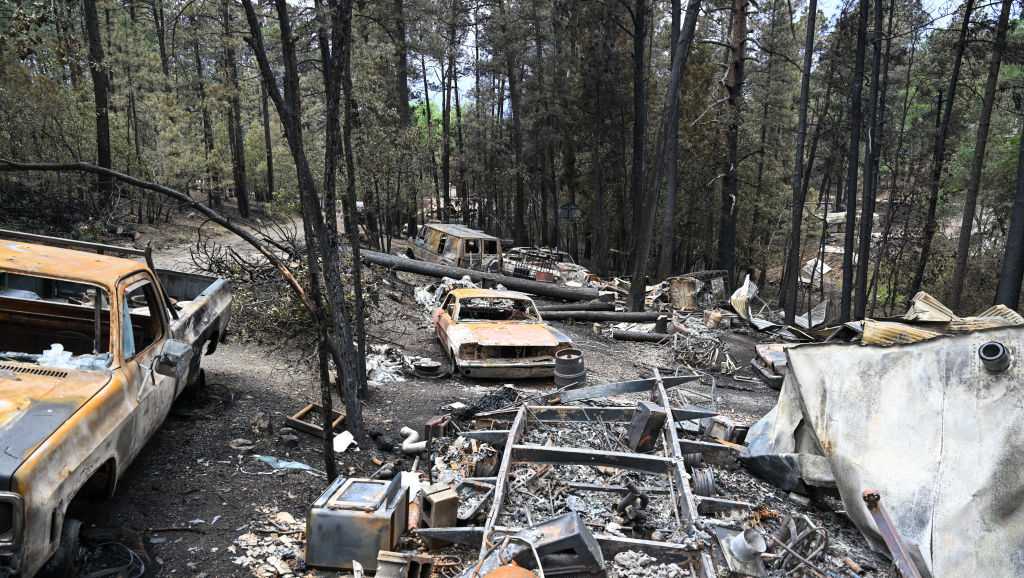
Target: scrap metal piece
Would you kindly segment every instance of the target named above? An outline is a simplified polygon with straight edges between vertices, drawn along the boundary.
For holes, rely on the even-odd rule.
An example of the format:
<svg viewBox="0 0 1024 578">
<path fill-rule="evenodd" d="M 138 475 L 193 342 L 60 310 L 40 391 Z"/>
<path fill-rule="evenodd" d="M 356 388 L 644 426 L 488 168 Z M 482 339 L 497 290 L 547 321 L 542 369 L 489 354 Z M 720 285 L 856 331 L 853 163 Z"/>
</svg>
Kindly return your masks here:
<svg viewBox="0 0 1024 578">
<path fill-rule="evenodd" d="M 726 566 L 732 575 L 760 577 L 767 575 L 767 569 L 760 556 L 752 553 L 766 550 L 763 535 L 759 544 L 756 538 L 747 538 L 743 537 L 744 532 L 718 526 L 712 526 L 711 531 L 715 537 L 719 548 L 715 551 L 720 551 Z M 741 537 L 734 550 L 733 543 L 737 537 Z M 763 549 L 759 548 L 763 544 Z"/>
<path fill-rule="evenodd" d="M 881 503 L 880 491 L 868 489 L 863 492 L 863 501 L 871 514 L 888 548 L 894 562 L 904 578 L 925 578 L 929 573 L 922 573 L 912 556 L 910 551 L 887 512 Z"/>
<path fill-rule="evenodd" d="M 512 445 L 512 461 L 527 462 L 543 464 L 587 465 L 626 469 L 658 474 L 666 474 L 677 461 L 671 458 L 627 452 L 619 452 L 550 446 L 522 445 Z"/>
<path fill-rule="evenodd" d="M 647 452 L 654 449 L 667 417 L 665 409 L 649 401 L 639 401 L 628 430 L 628 445 L 632 450 L 640 452 Z"/>
<path fill-rule="evenodd" d="M 307 520 L 306 563 L 312 567 L 339 569 L 352 569 L 354 560 L 370 571 L 377 567 L 377 553 L 382 550 L 393 550 L 407 526 L 408 508 L 408 489 L 402 487 L 401 476 L 395 476 L 391 481 L 338 477 L 311 506 Z"/>
<path fill-rule="evenodd" d="M 626 485 L 628 492 L 616 506 L 616 511 L 629 520 L 636 520 L 642 515 L 641 511 L 647 508 L 650 500 L 648 496 L 637 488 L 633 482 L 627 480 Z"/>
<path fill-rule="evenodd" d="M 543 396 L 540 403 L 548 404 L 567 403 L 630 393 L 646 392 L 650 391 L 656 386 L 657 380 L 654 378 L 602 384 L 557 392 Z M 694 375 L 674 376 L 662 378 L 666 388 L 696 380 L 700 376 Z"/>
<path fill-rule="evenodd" d="M 668 558 L 691 563 L 701 569 L 699 576 L 703 578 L 710 578 L 714 576 L 712 567 L 706 573 L 701 565 L 707 554 L 704 550 L 683 544 L 625 537 L 597 532 L 594 536 L 604 555 L 610 558 L 621 552 L 630 551 L 641 552 L 657 558 Z M 483 527 L 452 527 L 450 528 L 422 528 L 416 530 L 417 535 L 426 540 L 476 547 L 481 545 L 484 531 Z M 516 533 L 520 529 L 496 526 L 493 533 L 497 537 Z"/>
<path fill-rule="evenodd" d="M 422 497 L 421 516 L 421 523 L 431 527 L 447 527 L 456 525 L 458 519 L 459 495 L 455 489 L 449 484 L 435 484 L 426 488 Z"/>
<path fill-rule="evenodd" d="M 378 553 L 377 562 L 376 578 L 432 578 L 434 558 L 428 556 L 418 555 L 414 553 L 404 552 L 402 553 L 382 550 Z"/>
<path fill-rule="evenodd" d="M 715 493 L 715 481 L 713 468 L 709 466 L 706 467 L 694 468 L 691 471 L 693 482 L 694 493 L 699 496 L 706 497 L 712 497 Z"/>
<path fill-rule="evenodd" d="M 570 574 L 574 575 L 587 574 L 603 570 L 604 558 L 599 544 L 579 513 L 572 512 L 548 520 L 539 524 L 496 539 L 495 543 L 486 550 L 478 562 L 461 574 L 463 578 L 486 576 L 493 571 L 513 560 L 527 569 L 541 568 L 546 576 Z"/>
</svg>

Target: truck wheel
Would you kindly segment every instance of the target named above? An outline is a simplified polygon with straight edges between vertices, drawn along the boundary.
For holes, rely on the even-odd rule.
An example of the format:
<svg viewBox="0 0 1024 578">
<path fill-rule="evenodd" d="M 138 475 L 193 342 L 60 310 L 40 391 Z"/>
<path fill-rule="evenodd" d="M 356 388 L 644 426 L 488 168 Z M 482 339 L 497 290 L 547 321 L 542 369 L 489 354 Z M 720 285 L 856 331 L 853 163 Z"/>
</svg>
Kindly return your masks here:
<svg viewBox="0 0 1024 578">
<path fill-rule="evenodd" d="M 63 523 L 60 542 L 56 552 L 40 571 L 37 576 L 41 578 L 71 578 L 78 575 L 78 562 L 80 546 L 79 541 L 81 522 L 73 518 L 66 518 Z"/>
</svg>

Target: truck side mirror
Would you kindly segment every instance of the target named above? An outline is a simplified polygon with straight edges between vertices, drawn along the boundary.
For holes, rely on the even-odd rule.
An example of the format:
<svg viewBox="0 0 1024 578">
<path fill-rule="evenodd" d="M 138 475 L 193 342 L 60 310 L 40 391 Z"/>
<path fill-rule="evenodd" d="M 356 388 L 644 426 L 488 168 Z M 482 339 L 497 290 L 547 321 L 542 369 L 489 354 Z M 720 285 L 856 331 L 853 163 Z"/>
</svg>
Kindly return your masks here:
<svg viewBox="0 0 1024 578">
<path fill-rule="evenodd" d="M 192 347 L 186 343 L 172 339 L 168 339 L 164 344 L 161 352 L 157 358 L 155 366 L 155 371 L 159 374 L 170 377 L 174 377 L 179 380 L 183 379 L 186 375 L 192 358 Z"/>
</svg>

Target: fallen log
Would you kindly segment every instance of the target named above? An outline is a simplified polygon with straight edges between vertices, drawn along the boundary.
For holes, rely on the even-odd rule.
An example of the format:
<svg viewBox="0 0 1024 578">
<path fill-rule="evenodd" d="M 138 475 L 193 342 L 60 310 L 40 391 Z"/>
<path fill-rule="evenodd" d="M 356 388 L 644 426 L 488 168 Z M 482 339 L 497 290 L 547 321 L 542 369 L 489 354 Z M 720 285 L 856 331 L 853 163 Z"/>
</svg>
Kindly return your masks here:
<svg viewBox="0 0 1024 578">
<path fill-rule="evenodd" d="M 615 302 L 595 300 L 581 303 L 573 304 L 570 308 L 563 304 L 545 305 L 537 306 L 538 311 L 544 312 L 547 311 L 563 311 L 570 309 L 573 311 L 615 311 Z"/>
<path fill-rule="evenodd" d="M 370 263 L 384 266 L 403 271 L 437 277 L 448 277 L 457 279 L 467 276 L 476 283 L 481 283 L 486 280 L 495 284 L 500 284 L 511 290 L 571 301 L 582 301 L 596 299 L 599 294 L 597 289 L 586 287 L 574 288 L 487 272 L 474 270 L 407 258 L 374 251 L 362 250 L 359 254 L 363 260 Z"/>
<path fill-rule="evenodd" d="M 664 333 L 647 332 L 641 331 L 628 331 L 616 330 L 612 332 L 612 337 L 617 340 L 627 341 L 650 342 L 661 342 L 667 340 L 671 337 L 670 334 Z"/>
<path fill-rule="evenodd" d="M 653 312 L 627 312 L 605 311 L 567 310 L 559 311 L 547 311 L 541 314 L 545 320 L 567 320 L 592 321 L 637 322 L 653 322 L 665 313 Z"/>
</svg>

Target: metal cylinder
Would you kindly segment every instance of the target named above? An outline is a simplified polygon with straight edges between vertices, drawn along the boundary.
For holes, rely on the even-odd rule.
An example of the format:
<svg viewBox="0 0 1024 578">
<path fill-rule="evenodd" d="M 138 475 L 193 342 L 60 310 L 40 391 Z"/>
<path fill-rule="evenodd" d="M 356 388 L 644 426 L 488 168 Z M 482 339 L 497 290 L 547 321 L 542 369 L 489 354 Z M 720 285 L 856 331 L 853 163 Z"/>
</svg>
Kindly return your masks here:
<svg viewBox="0 0 1024 578">
<path fill-rule="evenodd" d="M 684 453 L 683 457 L 685 465 L 690 467 L 691 469 L 700 465 L 703 464 L 703 453 L 699 452 L 692 453 Z"/>
<path fill-rule="evenodd" d="M 715 494 L 715 483 L 714 472 L 711 467 L 703 467 L 699 468 L 695 467 L 692 469 L 693 489 L 694 493 L 699 496 L 710 497 Z"/>
<path fill-rule="evenodd" d="M 996 373 L 1004 371 L 1009 367 L 1010 361 L 1010 356 L 1008 351 L 1002 343 L 994 341 L 990 341 L 983 344 L 978 350 L 978 354 L 986 370 Z"/>
<path fill-rule="evenodd" d="M 555 353 L 554 383 L 558 387 L 563 387 L 575 384 L 583 384 L 586 380 L 586 371 L 583 358 L 583 354 L 581 350 L 572 348 L 568 348 Z"/>
<path fill-rule="evenodd" d="M 655 324 L 654 332 L 663 334 L 668 332 L 669 317 L 665 315 L 661 315 L 656 319 Z"/>
<path fill-rule="evenodd" d="M 637 331 L 613 330 L 612 335 L 613 339 L 623 341 L 652 342 L 657 343 L 669 340 L 672 336 L 668 333 L 664 333 Z"/>
<path fill-rule="evenodd" d="M 750 528 L 734 536 L 729 542 L 729 548 L 734 557 L 743 562 L 749 562 L 755 559 L 767 551 L 767 544 L 762 534 L 757 530 Z"/>
</svg>

